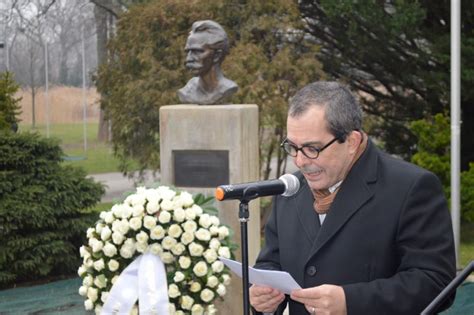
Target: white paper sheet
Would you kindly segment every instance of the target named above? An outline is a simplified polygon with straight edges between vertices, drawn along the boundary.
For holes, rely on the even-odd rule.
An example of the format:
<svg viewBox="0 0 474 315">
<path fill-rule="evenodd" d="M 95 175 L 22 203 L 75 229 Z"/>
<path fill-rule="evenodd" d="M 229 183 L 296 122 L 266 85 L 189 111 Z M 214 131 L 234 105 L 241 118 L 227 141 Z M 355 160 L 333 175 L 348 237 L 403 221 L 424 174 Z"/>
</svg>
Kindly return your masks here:
<svg viewBox="0 0 474 315">
<path fill-rule="evenodd" d="M 268 270 L 256 269 L 252 267 L 249 267 L 249 283 L 254 284 L 271 287 L 277 289 L 286 294 L 290 294 L 292 290 L 301 289 L 300 285 L 295 281 L 289 273 L 282 271 Z M 235 273 L 240 277 L 242 277 L 242 264 L 239 262 L 221 257 L 218 258 Z"/>
</svg>

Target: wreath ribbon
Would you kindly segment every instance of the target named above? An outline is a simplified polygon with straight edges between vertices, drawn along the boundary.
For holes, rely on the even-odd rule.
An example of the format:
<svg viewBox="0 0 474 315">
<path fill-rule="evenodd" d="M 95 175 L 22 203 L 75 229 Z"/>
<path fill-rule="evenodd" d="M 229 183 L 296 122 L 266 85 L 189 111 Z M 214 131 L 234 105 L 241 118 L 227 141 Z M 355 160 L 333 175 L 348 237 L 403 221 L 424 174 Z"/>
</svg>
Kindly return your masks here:
<svg viewBox="0 0 474 315">
<path fill-rule="evenodd" d="M 113 286 L 106 301 L 103 306 L 101 315 L 120 314 L 129 314 L 138 299 L 139 302 L 139 314 L 153 314 L 160 315 L 169 313 L 168 299 L 167 280 L 165 267 L 159 256 L 150 253 L 146 253 L 136 258 L 133 262 L 124 269 Z"/>
</svg>

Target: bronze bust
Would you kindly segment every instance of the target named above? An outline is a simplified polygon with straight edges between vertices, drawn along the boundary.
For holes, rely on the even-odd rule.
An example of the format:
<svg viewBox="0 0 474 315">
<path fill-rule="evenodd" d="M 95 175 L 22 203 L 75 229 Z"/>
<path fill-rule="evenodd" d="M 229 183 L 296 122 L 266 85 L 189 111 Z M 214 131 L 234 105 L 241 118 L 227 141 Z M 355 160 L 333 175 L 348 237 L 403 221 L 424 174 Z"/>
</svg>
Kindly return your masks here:
<svg viewBox="0 0 474 315">
<path fill-rule="evenodd" d="M 204 105 L 221 104 L 228 98 L 237 91 L 238 87 L 236 83 L 229 79 L 225 78 L 221 70 L 220 66 L 229 50 L 228 38 L 226 33 L 222 26 L 215 22 L 210 20 L 204 20 L 193 23 L 185 48 L 186 56 L 186 67 L 196 76 L 189 80 L 185 86 L 177 91 L 178 97 L 182 103 L 187 103 Z"/>
</svg>

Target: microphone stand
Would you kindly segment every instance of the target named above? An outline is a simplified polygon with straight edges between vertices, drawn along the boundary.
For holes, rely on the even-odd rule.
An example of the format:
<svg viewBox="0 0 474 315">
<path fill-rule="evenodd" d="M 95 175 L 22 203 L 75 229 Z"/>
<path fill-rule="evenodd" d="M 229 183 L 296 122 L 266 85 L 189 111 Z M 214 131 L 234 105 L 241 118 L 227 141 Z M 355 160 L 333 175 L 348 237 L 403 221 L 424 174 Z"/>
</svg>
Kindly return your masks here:
<svg viewBox="0 0 474 315">
<path fill-rule="evenodd" d="M 247 223 L 249 220 L 249 201 L 258 197 L 257 188 L 249 187 L 244 190 L 242 198 L 240 199 L 239 212 L 239 216 L 241 235 L 241 240 L 242 248 L 241 246 L 242 264 L 242 275 L 243 297 L 243 315 L 249 315 L 250 308 L 249 295 L 249 289 L 248 254 L 248 234 Z"/>
</svg>

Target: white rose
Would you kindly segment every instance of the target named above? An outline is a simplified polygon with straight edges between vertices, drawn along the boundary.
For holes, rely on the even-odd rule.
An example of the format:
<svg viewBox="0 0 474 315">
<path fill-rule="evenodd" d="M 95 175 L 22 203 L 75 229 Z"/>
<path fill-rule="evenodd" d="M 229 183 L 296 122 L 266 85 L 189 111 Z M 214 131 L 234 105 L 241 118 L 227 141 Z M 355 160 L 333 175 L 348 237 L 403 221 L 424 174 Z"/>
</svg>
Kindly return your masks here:
<svg viewBox="0 0 474 315">
<path fill-rule="evenodd" d="M 143 205 L 135 205 L 134 207 L 133 205 L 132 215 L 135 217 L 141 217 L 143 214 L 145 210 L 145 209 Z"/>
<path fill-rule="evenodd" d="M 87 268 L 83 265 L 81 265 L 78 270 L 78 274 L 80 277 L 87 272 Z"/>
<path fill-rule="evenodd" d="M 102 274 L 100 275 L 94 279 L 94 285 L 99 288 L 101 289 L 105 288 L 107 283 L 107 279 L 106 279 L 105 275 Z"/>
<path fill-rule="evenodd" d="M 210 232 L 206 229 L 202 228 L 199 228 L 195 233 L 196 238 L 202 241 L 208 241 L 210 240 L 211 236 Z"/>
<path fill-rule="evenodd" d="M 106 303 L 107 299 L 109 295 L 109 292 L 104 291 L 103 293 L 102 291 L 101 297 L 101 301 L 104 303 Z"/>
<path fill-rule="evenodd" d="M 230 283 L 231 277 L 227 274 L 223 274 L 222 276 L 224 285 L 229 285 Z"/>
<path fill-rule="evenodd" d="M 184 245 L 180 243 L 176 244 L 171 248 L 172 253 L 177 256 L 180 256 L 185 250 L 186 249 Z"/>
<path fill-rule="evenodd" d="M 90 299 L 86 299 L 88 300 L 85 300 L 84 305 L 85 309 L 88 311 L 92 310 L 94 305 L 92 301 Z"/>
<path fill-rule="evenodd" d="M 192 206 L 194 204 L 194 200 L 192 195 L 190 193 L 186 192 L 181 192 L 179 196 L 179 198 L 181 201 L 183 205 L 183 206 L 188 207 Z"/>
<path fill-rule="evenodd" d="M 218 250 L 219 256 L 230 259 L 231 256 L 230 251 L 228 247 L 220 247 Z"/>
<path fill-rule="evenodd" d="M 136 248 L 135 245 L 125 245 L 121 247 L 120 251 L 120 255 L 124 258 L 131 258 L 135 252 Z"/>
<path fill-rule="evenodd" d="M 186 310 L 191 310 L 192 306 L 194 302 L 194 299 L 187 295 L 186 295 L 182 297 L 181 302 L 181 307 Z"/>
<path fill-rule="evenodd" d="M 169 236 L 167 236 L 162 240 L 161 244 L 164 249 L 169 250 L 176 244 L 177 244 L 177 240 Z"/>
<path fill-rule="evenodd" d="M 95 270 L 100 271 L 103 269 L 104 269 L 105 265 L 104 261 L 102 258 L 98 260 L 93 263 L 93 266 Z"/>
<path fill-rule="evenodd" d="M 162 226 L 157 226 L 153 228 L 150 233 L 151 239 L 155 240 L 159 240 L 163 238 L 165 235 L 165 231 Z"/>
<path fill-rule="evenodd" d="M 88 259 L 84 259 L 84 264 L 87 268 L 91 268 L 93 267 L 93 263 L 94 261 L 90 258 L 86 258 Z"/>
<path fill-rule="evenodd" d="M 200 291 L 201 289 L 201 284 L 198 282 L 194 282 L 194 280 L 191 284 L 190 289 L 191 292 L 195 293 Z"/>
<path fill-rule="evenodd" d="M 83 285 L 87 287 L 88 287 L 92 286 L 93 282 L 93 277 L 91 275 L 87 275 L 83 280 Z"/>
<path fill-rule="evenodd" d="M 173 279 L 175 283 L 180 282 L 183 280 L 184 280 L 185 276 L 182 272 L 178 271 L 175 274 Z"/>
<path fill-rule="evenodd" d="M 149 201 L 146 206 L 146 210 L 148 214 L 154 214 L 159 211 L 160 208 L 159 203 L 159 199 L 155 199 L 153 200 L 149 200 Z"/>
<path fill-rule="evenodd" d="M 102 229 L 101 234 L 101 239 L 104 241 L 108 240 L 110 237 L 112 233 L 111 229 L 107 226 L 106 226 Z"/>
<path fill-rule="evenodd" d="M 207 281 L 206 285 L 211 288 L 213 288 L 219 284 L 219 281 L 217 277 L 215 276 L 210 276 L 207 280 Z"/>
<path fill-rule="evenodd" d="M 87 298 L 93 302 L 95 302 L 97 300 L 98 296 L 98 289 L 91 287 L 89 287 L 87 293 Z"/>
<path fill-rule="evenodd" d="M 148 243 L 146 242 L 137 242 L 136 244 L 136 248 L 137 252 L 142 253 L 146 252 L 146 251 L 148 247 Z"/>
<path fill-rule="evenodd" d="M 153 254 L 158 255 L 163 251 L 161 245 L 156 243 L 153 243 L 153 244 L 149 246 L 149 251 Z"/>
<path fill-rule="evenodd" d="M 168 288 L 168 296 L 171 298 L 175 298 L 179 296 L 180 296 L 181 293 L 180 292 L 178 286 L 174 284 L 170 284 Z"/>
<path fill-rule="evenodd" d="M 169 252 L 164 252 L 160 254 L 160 257 L 163 262 L 163 263 L 168 264 L 172 263 L 174 260 L 174 256 Z"/>
<path fill-rule="evenodd" d="M 140 229 L 142 225 L 142 219 L 139 217 L 133 217 L 130 221 L 129 220 L 130 228 L 136 231 Z"/>
<path fill-rule="evenodd" d="M 157 188 L 158 193 L 161 197 L 163 199 L 171 200 L 176 194 L 177 193 L 169 188 L 170 187 L 165 186 L 161 186 Z"/>
<path fill-rule="evenodd" d="M 105 246 L 103 247 L 103 251 L 106 257 L 112 257 L 116 255 L 117 253 L 117 248 L 112 244 L 108 242 L 107 242 Z"/>
<path fill-rule="evenodd" d="M 192 232 L 184 232 L 181 237 L 181 242 L 185 245 L 189 244 L 190 243 L 194 240 L 194 233 Z"/>
<path fill-rule="evenodd" d="M 221 240 L 228 236 L 229 235 L 229 231 L 227 227 L 223 226 L 222 226 L 220 227 L 219 228 L 219 239 Z"/>
<path fill-rule="evenodd" d="M 204 309 L 202 305 L 198 304 L 194 304 L 191 310 L 191 315 L 203 315 L 204 313 Z"/>
<path fill-rule="evenodd" d="M 195 209 L 191 207 L 192 208 L 189 208 L 185 209 L 185 216 L 187 220 L 193 220 L 195 219 L 197 214 L 196 213 Z"/>
<path fill-rule="evenodd" d="M 112 235 L 112 239 L 114 244 L 119 245 L 123 243 L 121 242 L 123 242 L 125 238 L 124 235 L 119 232 L 114 232 Z"/>
<path fill-rule="evenodd" d="M 199 225 L 200 225 L 205 228 L 209 228 L 209 227 L 211 224 L 211 222 L 209 214 L 205 213 L 201 215 L 199 219 Z"/>
<path fill-rule="evenodd" d="M 200 295 L 201 299 L 205 302 L 210 302 L 214 297 L 214 292 L 206 288 L 205 289 L 201 291 Z"/>
<path fill-rule="evenodd" d="M 104 221 L 108 224 L 111 224 L 115 219 L 114 215 L 113 215 L 112 211 L 110 211 L 106 213 L 104 217 Z"/>
<path fill-rule="evenodd" d="M 87 286 L 81 286 L 79 289 L 79 295 L 84 296 L 88 295 L 87 294 L 88 288 Z"/>
<path fill-rule="evenodd" d="M 218 234 L 219 233 L 219 229 L 218 227 L 213 225 L 213 226 L 210 227 L 209 230 L 211 234 L 212 236 L 213 234 L 213 236 Z"/>
<path fill-rule="evenodd" d="M 158 220 L 160 223 L 165 224 L 169 222 L 171 218 L 171 214 L 167 211 L 161 211 L 159 215 Z"/>
<path fill-rule="evenodd" d="M 186 219 L 186 215 L 184 210 L 182 208 L 178 208 L 174 210 L 173 217 L 176 222 L 182 222 Z"/>
<path fill-rule="evenodd" d="M 208 248 L 203 254 L 204 257 L 208 263 L 213 263 L 218 258 L 217 254 L 215 250 L 211 248 Z"/>
<path fill-rule="evenodd" d="M 144 195 L 140 194 L 134 194 L 136 195 L 132 195 L 132 197 L 130 201 L 130 204 L 133 206 L 140 205 L 144 205 L 146 201 L 146 197 Z"/>
<path fill-rule="evenodd" d="M 122 218 L 122 210 L 123 208 L 121 204 L 116 204 L 112 206 L 111 211 L 116 218 Z"/>
<path fill-rule="evenodd" d="M 195 221 L 193 221 L 189 220 L 185 222 L 183 226 L 184 230 L 184 231 L 188 232 L 193 233 L 197 230 L 197 225 Z"/>
<path fill-rule="evenodd" d="M 191 255 L 197 257 L 202 255 L 204 249 L 203 246 L 194 242 L 192 242 L 192 243 L 188 245 L 189 251 Z"/>
<path fill-rule="evenodd" d="M 102 223 L 98 223 L 95 228 L 96 232 L 99 234 L 100 234 L 102 230 L 105 225 Z"/>
<path fill-rule="evenodd" d="M 94 234 L 95 230 L 94 228 L 88 228 L 86 232 L 86 235 L 88 239 L 92 238 Z"/>
<path fill-rule="evenodd" d="M 193 210 L 196 214 L 197 215 L 201 215 L 203 212 L 202 208 L 199 206 L 195 204 L 189 209 L 193 209 Z"/>
<path fill-rule="evenodd" d="M 215 238 L 212 238 L 209 243 L 209 247 L 217 251 L 220 248 L 221 244 L 219 240 Z"/>
<path fill-rule="evenodd" d="M 193 267 L 193 271 L 197 276 L 201 277 L 207 274 L 208 269 L 207 265 L 204 261 L 200 261 Z"/>
<path fill-rule="evenodd" d="M 168 234 L 172 237 L 176 239 L 179 238 L 179 237 L 183 231 L 182 231 L 181 227 L 177 224 L 173 224 L 169 227 L 168 232 Z"/>
<path fill-rule="evenodd" d="M 149 237 L 147 233 L 143 231 L 142 231 L 136 235 L 136 240 L 139 242 L 144 243 L 148 242 Z"/>
<path fill-rule="evenodd" d="M 128 221 L 126 220 L 128 219 L 124 219 L 120 220 L 118 225 L 118 229 L 117 231 L 124 235 L 126 235 L 129 230 L 130 226 Z"/>
<path fill-rule="evenodd" d="M 119 278 L 119 276 L 117 275 L 113 277 L 111 281 L 112 284 L 115 284 Z"/>
<path fill-rule="evenodd" d="M 220 261 L 214 261 L 216 262 L 212 263 L 212 270 L 216 273 L 221 273 L 224 268 L 224 264 Z"/>
<path fill-rule="evenodd" d="M 216 216 L 211 215 L 210 217 L 211 223 L 214 226 L 218 226 L 220 225 L 220 221 L 218 217 Z"/>
<path fill-rule="evenodd" d="M 170 211 L 174 209 L 175 205 L 173 201 L 166 199 L 160 203 L 160 208 L 163 210 Z"/>
<path fill-rule="evenodd" d="M 143 222 L 144 220 L 144 227 L 148 229 L 149 230 L 151 230 L 156 226 L 157 222 L 156 217 L 152 216 L 145 216 Z"/>
<path fill-rule="evenodd" d="M 181 310 L 177 311 L 174 315 L 184 315 L 186 314 L 182 311 Z"/>
<path fill-rule="evenodd" d="M 182 269 L 187 269 L 191 264 L 191 259 L 189 257 L 185 256 L 180 256 L 179 259 L 179 264 Z"/>
<path fill-rule="evenodd" d="M 168 305 L 169 309 L 169 312 L 168 313 L 172 315 L 174 315 L 176 313 L 176 309 L 174 304 L 173 303 L 169 303 Z"/>
<path fill-rule="evenodd" d="M 122 210 L 121 217 L 124 219 L 130 218 L 131 217 L 133 212 L 133 208 L 126 204 L 123 204 L 122 206 Z"/>
<path fill-rule="evenodd" d="M 119 262 L 117 260 L 113 259 L 111 259 L 108 263 L 108 267 L 110 271 L 114 272 L 115 271 L 119 268 Z"/>
<path fill-rule="evenodd" d="M 207 309 L 207 315 L 213 315 L 217 314 L 217 310 L 213 304 L 212 304 L 208 306 Z"/>
<path fill-rule="evenodd" d="M 94 238 L 90 238 L 88 244 L 89 242 L 89 246 L 91 246 L 93 252 L 99 252 L 103 247 L 103 243 L 100 241 Z"/>
<path fill-rule="evenodd" d="M 221 297 L 225 295 L 226 293 L 226 289 L 224 285 L 223 284 L 219 284 L 216 291 Z"/>
<path fill-rule="evenodd" d="M 90 253 L 87 247 L 85 246 L 81 246 L 80 249 L 80 257 L 89 257 L 90 255 Z"/>
</svg>

